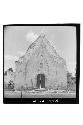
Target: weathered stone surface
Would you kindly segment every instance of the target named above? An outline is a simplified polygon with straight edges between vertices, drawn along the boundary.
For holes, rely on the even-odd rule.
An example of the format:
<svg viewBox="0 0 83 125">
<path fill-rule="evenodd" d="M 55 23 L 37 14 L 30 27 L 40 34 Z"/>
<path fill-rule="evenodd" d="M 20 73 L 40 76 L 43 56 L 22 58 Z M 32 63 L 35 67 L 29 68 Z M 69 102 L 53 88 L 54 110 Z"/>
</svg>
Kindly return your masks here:
<svg viewBox="0 0 83 125">
<path fill-rule="evenodd" d="M 37 39 L 37 40 L 32 43 L 27 50 L 24 56 L 20 57 L 18 61 L 16 61 L 16 65 L 15 80 L 15 88 L 21 88 L 23 86 L 28 88 L 29 87 L 36 88 L 37 86 L 37 75 L 40 74 L 44 74 L 45 76 L 45 87 L 48 88 L 52 88 L 57 89 L 61 88 L 66 89 L 67 85 L 67 77 L 66 64 L 63 58 L 60 57 L 57 53 L 53 46 L 51 46 L 50 42 L 46 39 L 44 35 L 40 35 Z"/>
</svg>

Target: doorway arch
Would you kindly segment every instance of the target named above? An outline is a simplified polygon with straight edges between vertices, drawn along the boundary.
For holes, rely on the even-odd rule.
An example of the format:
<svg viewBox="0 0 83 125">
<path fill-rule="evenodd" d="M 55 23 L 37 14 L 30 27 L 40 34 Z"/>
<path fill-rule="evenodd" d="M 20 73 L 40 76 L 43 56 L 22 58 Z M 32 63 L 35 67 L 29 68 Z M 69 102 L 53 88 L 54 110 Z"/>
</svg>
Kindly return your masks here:
<svg viewBox="0 0 83 125">
<path fill-rule="evenodd" d="M 37 77 L 37 88 L 41 88 L 39 87 L 44 88 L 45 88 L 45 75 L 43 74 L 38 74 Z"/>
</svg>

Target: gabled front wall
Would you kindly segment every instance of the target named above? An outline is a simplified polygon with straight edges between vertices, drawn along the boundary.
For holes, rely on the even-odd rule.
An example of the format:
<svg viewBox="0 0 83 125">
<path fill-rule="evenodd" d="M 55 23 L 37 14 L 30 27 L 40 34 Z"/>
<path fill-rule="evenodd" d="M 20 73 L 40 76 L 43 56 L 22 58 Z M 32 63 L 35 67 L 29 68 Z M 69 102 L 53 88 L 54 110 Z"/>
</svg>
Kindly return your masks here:
<svg viewBox="0 0 83 125">
<path fill-rule="evenodd" d="M 47 53 L 46 52 L 42 55 L 44 56 L 42 58 L 40 53 L 38 56 L 36 54 L 32 56 L 28 62 L 27 63 L 23 62 L 22 64 L 18 64 L 17 70 L 19 71 L 16 71 L 16 79 L 15 77 L 16 88 L 18 88 L 22 86 L 29 87 L 34 87 L 35 89 L 37 82 L 37 75 L 42 73 L 43 74 L 45 75 L 45 87 L 48 88 L 56 88 L 54 89 L 61 88 L 59 89 L 64 88 L 68 87 L 67 86 L 67 76 L 65 63 L 60 59 L 59 59 L 54 62 L 53 58 Z M 40 65 L 41 61 L 43 63 L 43 67 L 41 69 Z"/>
<path fill-rule="evenodd" d="M 57 54 L 55 49 L 51 46 L 49 42 L 45 37 L 41 36 L 39 36 L 37 40 L 30 45 L 27 51 L 24 56 L 20 58 L 18 62 L 16 62 L 16 76 L 15 78 L 16 88 L 23 86 L 28 87 L 36 87 L 37 81 L 37 75 L 40 74 L 44 74 L 45 76 L 45 87 L 50 88 L 57 88 L 55 89 L 60 88 L 60 89 L 62 88 L 66 88 L 67 86 L 67 78 L 66 65 L 63 59 Z"/>
</svg>

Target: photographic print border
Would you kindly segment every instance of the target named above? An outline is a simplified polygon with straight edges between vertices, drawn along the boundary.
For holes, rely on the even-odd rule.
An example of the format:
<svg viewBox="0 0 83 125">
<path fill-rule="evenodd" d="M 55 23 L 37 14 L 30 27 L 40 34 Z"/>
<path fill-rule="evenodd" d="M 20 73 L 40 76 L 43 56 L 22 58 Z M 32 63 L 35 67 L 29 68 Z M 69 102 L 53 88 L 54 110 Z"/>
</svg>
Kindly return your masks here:
<svg viewBox="0 0 83 125">
<path fill-rule="evenodd" d="M 3 25 L 3 103 L 6 104 L 79 104 L 79 92 L 80 76 L 80 24 L 76 23 L 67 23 L 62 24 L 13 24 Z M 6 26 L 67 26 L 76 27 L 76 98 L 5 98 L 4 95 L 4 30 Z"/>
</svg>

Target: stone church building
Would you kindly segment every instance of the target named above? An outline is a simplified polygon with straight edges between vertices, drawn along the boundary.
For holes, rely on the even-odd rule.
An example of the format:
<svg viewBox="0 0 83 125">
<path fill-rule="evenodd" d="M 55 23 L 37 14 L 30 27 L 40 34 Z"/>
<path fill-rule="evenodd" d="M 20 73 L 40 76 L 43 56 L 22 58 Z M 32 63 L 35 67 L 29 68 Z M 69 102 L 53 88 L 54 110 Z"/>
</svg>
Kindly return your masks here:
<svg viewBox="0 0 83 125">
<path fill-rule="evenodd" d="M 15 82 L 15 88 L 18 89 L 22 87 L 29 88 L 43 88 L 62 89 L 66 89 L 67 87 L 67 69 L 66 64 L 64 60 L 64 59 L 59 56 L 54 48 L 46 38 L 44 34 L 41 34 L 28 48 L 24 56 L 20 57 L 18 61 L 15 61 L 16 68 L 15 75 L 15 79 L 14 84 Z"/>
</svg>

